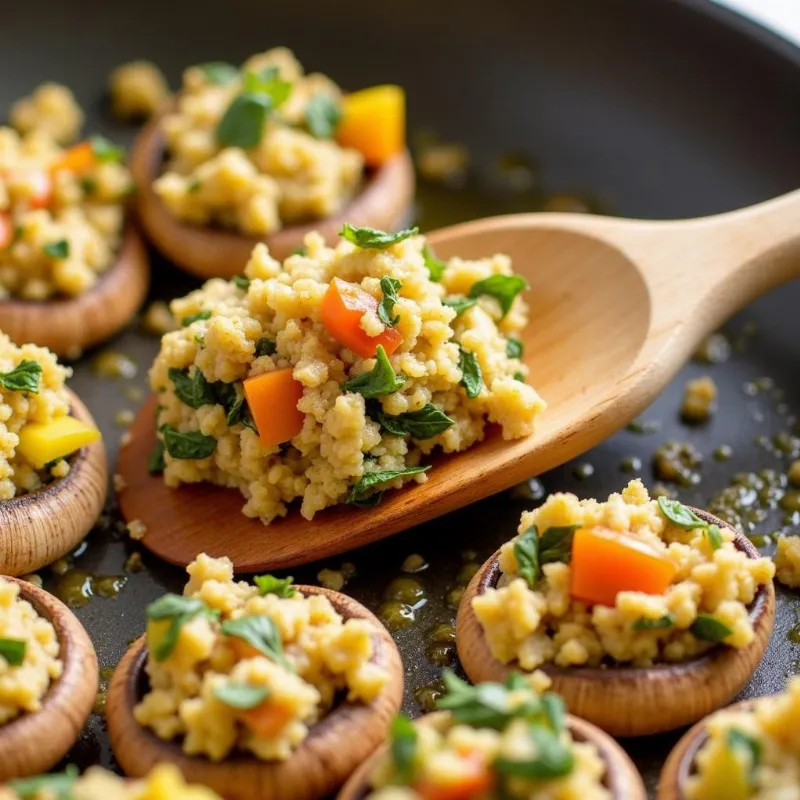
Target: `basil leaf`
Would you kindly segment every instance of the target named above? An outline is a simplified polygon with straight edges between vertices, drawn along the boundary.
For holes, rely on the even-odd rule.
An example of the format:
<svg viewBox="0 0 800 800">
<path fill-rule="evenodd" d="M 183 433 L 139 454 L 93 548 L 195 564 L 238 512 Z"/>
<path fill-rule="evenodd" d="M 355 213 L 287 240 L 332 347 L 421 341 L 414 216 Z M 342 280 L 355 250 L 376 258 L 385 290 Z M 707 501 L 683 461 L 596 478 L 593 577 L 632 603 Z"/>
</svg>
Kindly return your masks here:
<svg viewBox="0 0 800 800">
<path fill-rule="evenodd" d="M 539 536 L 537 527 L 533 525 L 516 538 L 514 545 L 514 553 L 517 564 L 518 573 L 525 581 L 532 590 L 538 581 L 540 572 L 539 549 Z"/>
<path fill-rule="evenodd" d="M 387 433 L 397 436 L 409 435 L 413 438 L 420 440 L 431 438 L 443 432 L 453 425 L 454 421 L 436 406 L 429 403 L 422 408 L 413 412 L 408 412 L 398 415 L 391 415 L 384 413 L 378 404 L 368 409 L 369 414 Z"/>
<path fill-rule="evenodd" d="M 735 728 L 731 728 L 727 733 L 726 742 L 729 750 L 742 752 L 748 760 L 749 766 L 749 781 L 752 787 L 755 782 L 755 772 L 761 762 L 763 753 L 763 744 L 749 735 Z"/>
<path fill-rule="evenodd" d="M 477 299 L 471 298 L 465 298 L 453 297 L 451 298 L 446 298 L 442 300 L 443 305 L 453 308 L 456 312 L 456 318 L 477 304 Z"/>
<path fill-rule="evenodd" d="M 522 291 L 530 288 L 523 276 L 495 274 L 477 282 L 470 287 L 469 297 L 476 298 L 482 295 L 487 295 L 495 298 L 500 305 L 502 313 L 501 318 L 506 316 L 518 294 Z"/>
<path fill-rule="evenodd" d="M 96 135 L 90 138 L 90 145 L 95 158 L 102 163 L 119 163 L 123 161 L 125 157 L 125 149 L 116 145 L 108 139 L 100 135 Z"/>
<path fill-rule="evenodd" d="M 402 715 L 396 715 L 392 722 L 390 730 L 390 747 L 395 773 L 396 782 L 402 785 L 407 785 L 412 780 L 414 769 L 414 763 L 417 751 L 418 739 L 416 728 L 410 719 Z"/>
<path fill-rule="evenodd" d="M 531 779 L 543 780 L 557 778 L 570 774 L 574 768 L 574 758 L 571 750 L 564 745 L 555 733 L 540 725 L 530 725 L 529 734 L 534 743 L 535 756 L 523 761 L 500 758 L 495 759 L 493 766 L 496 771 L 504 775 L 521 777 Z"/>
<path fill-rule="evenodd" d="M 524 345 L 522 341 L 512 337 L 508 337 L 506 345 L 506 353 L 509 358 L 521 359 L 523 357 L 524 349 Z"/>
<path fill-rule="evenodd" d="M 541 696 L 542 709 L 545 718 L 551 729 L 556 733 L 560 733 L 565 729 L 566 715 L 566 707 L 563 699 L 558 695 L 551 692 L 547 692 Z"/>
<path fill-rule="evenodd" d="M 165 446 L 163 442 L 158 440 L 154 448 L 149 455 L 147 463 L 148 472 L 153 475 L 163 473 L 166 466 L 164 455 L 165 451 Z"/>
<path fill-rule="evenodd" d="M 236 276 L 232 279 L 232 283 L 238 288 L 243 291 L 247 291 L 250 285 L 251 280 L 245 276 Z"/>
<path fill-rule="evenodd" d="M 255 349 L 255 357 L 260 357 L 266 355 L 274 355 L 276 351 L 276 342 L 267 338 L 261 338 L 256 342 Z"/>
<path fill-rule="evenodd" d="M 171 624 L 151 654 L 156 662 L 162 662 L 171 655 L 177 645 L 182 627 L 188 622 L 202 613 L 212 618 L 219 616 L 219 612 L 206 606 L 201 600 L 174 594 L 167 594 L 148 605 L 146 612 L 147 619 L 153 621 L 170 620 Z"/>
<path fill-rule="evenodd" d="M 255 686 L 243 683 L 230 682 L 222 684 L 214 688 L 212 693 L 214 698 L 231 708 L 239 710 L 249 710 L 261 705 L 270 695 L 269 689 L 265 686 Z"/>
<path fill-rule="evenodd" d="M 17 366 L 10 371 L 5 373 L 0 373 L 0 386 L 9 391 L 20 391 L 38 395 L 40 388 L 41 375 L 43 370 L 41 364 L 35 361 L 29 360 L 22 360 Z"/>
<path fill-rule="evenodd" d="M 83 191 L 86 195 L 90 195 L 94 194 L 97 188 L 97 183 L 95 179 L 85 176 L 79 178 L 79 182 L 81 187 Z"/>
<path fill-rule="evenodd" d="M 69 764 L 63 773 L 41 775 L 8 781 L 7 786 L 19 800 L 34 800 L 41 795 L 52 796 L 59 800 L 69 800 L 71 791 L 79 775 L 79 770 L 75 765 Z"/>
<path fill-rule="evenodd" d="M 224 147 L 232 146 L 246 149 L 256 147 L 261 139 L 266 121 L 273 108 L 273 104 L 269 95 L 260 93 L 243 92 L 234 97 L 217 126 L 216 133 L 217 142 Z"/>
<path fill-rule="evenodd" d="M 689 508 L 677 500 L 674 500 L 664 496 L 658 497 L 658 504 L 662 513 L 673 525 L 684 530 L 693 530 L 699 528 L 707 528 L 708 524 L 697 515 Z"/>
<path fill-rule="evenodd" d="M 249 406 L 245 403 L 242 410 L 240 421 L 244 426 L 252 430 L 255 434 L 259 433 L 251 412 Z"/>
<path fill-rule="evenodd" d="M 293 84 L 280 78 L 280 74 L 277 66 L 269 66 L 258 72 L 249 72 L 245 74 L 242 84 L 243 93 L 248 94 L 265 96 L 269 99 L 272 109 L 277 109 L 286 102 L 292 92 Z"/>
<path fill-rule="evenodd" d="M 632 626 L 633 630 L 640 631 L 666 629 L 673 627 L 675 623 L 674 618 L 671 614 L 667 614 L 659 618 L 651 619 L 642 617 L 636 620 Z"/>
<path fill-rule="evenodd" d="M 579 525 L 549 527 L 542 535 L 539 542 L 540 563 L 543 564 L 555 562 L 570 563 L 572 550 L 572 545 L 575 531 L 582 526 Z"/>
<path fill-rule="evenodd" d="M 399 299 L 397 292 L 402 286 L 402 282 L 389 276 L 385 276 L 380 279 L 380 286 L 383 293 L 383 297 L 378 306 L 378 318 L 388 327 L 392 327 L 400 320 L 399 315 L 393 318 L 392 314 L 395 304 Z"/>
<path fill-rule="evenodd" d="M 184 317 L 181 323 L 183 327 L 187 327 L 196 321 L 205 320 L 209 319 L 212 315 L 212 312 L 209 310 L 205 310 Z"/>
<path fill-rule="evenodd" d="M 238 638 L 244 641 L 260 652 L 286 668 L 292 670 L 292 665 L 288 662 L 283 653 L 283 645 L 279 629 L 271 617 L 265 614 L 241 617 L 234 620 L 226 620 L 221 627 L 221 633 L 226 636 Z"/>
<path fill-rule="evenodd" d="M 472 399 L 476 398 L 479 395 L 484 384 L 481 367 L 475 354 L 465 350 L 460 345 L 459 368 L 463 374 L 460 383 L 465 389 L 467 396 Z"/>
<path fill-rule="evenodd" d="M 712 550 L 718 550 L 723 544 L 723 538 L 719 527 L 715 524 L 710 524 L 707 528 L 707 533 Z"/>
<path fill-rule="evenodd" d="M 292 576 L 282 579 L 278 578 L 270 574 L 254 576 L 254 582 L 258 588 L 261 596 L 269 594 L 274 594 L 282 598 L 290 598 L 296 596 L 298 592 L 297 588 L 292 585 L 294 580 Z"/>
<path fill-rule="evenodd" d="M 291 254 L 292 256 L 296 255 L 305 256 L 307 253 L 307 249 L 304 244 L 297 247 L 293 250 Z"/>
<path fill-rule="evenodd" d="M 351 504 L 359 508 L 368 509 L 378 506 L 382 500 L 384 492 L 382 491 L 377 491 L 362 499 L 354 501 Z"/>
<path fill-rule="evenodd" d="M 406 377 L 396 375 L 382 345 L 378 345 L 377 349 L 375 366 L 369 371 L 350 379 L 342 384 L 342 390 L 359 393 L 366 398 L 373 398 L 392 393 L 400 389 L 406 381 Z"/>
<path fill-rule="evenodd" d="M 231 405 L 227 406 L 226 422 L 229 427 L 232 427 L 236 424 L 241 421 L 243 412 L 244 410 L 245 398 L 244 394 L 237 394 Z"/>
<path fill-rule="evenodd" d="M 422 253 L 424 260 L 425 266 L 428 270 L 430 279 L 435 282 L 440 282 L 447 265 L 442 261 L 436 257 L 432 249 L 426 242 L 423 246 Z"/>
<path fill-rule="evenodd" d="M 205 435 L 198 431 L 182 432 L 170 426 L 165 426 L 163 433 L 166 450 L 173 459 L 203 459 L 208 457 L 215 451 L 217 442 L 214 437 Z"/>
<path fill-rule="evenodd" d="M 58 260 L 63 260 L 69 257 L 70 251 L 69 241 L 66 239 L 61 239 L 45 244 L 43 247 L 43 252 L 51 258 Z"/>
<path fill-rule="evenodd" d="M 205 78 L 211 83 L 217 85 L 227 85 L 238 79 L 239 73 L 236 67 L 227 62 L 208 62 L 203 64 L 197 65 L 197 68 L 203 72 Z"/>
<path fill-rule="evenodd" d="M 173 382 L 175 394 L 183 403 L 194 409 L 199 409 L 204 405 L 216 403 L 216 397 L 213 385 L 205 379 L 199 368 L 195 367 L 190 377 L 187 369 L 182 370 L 172 366 L 168 371 L 168 377 Z"/>
<path fill-rule="evenodd" d="M 26 650 L 26 641 L 8 638 L 0 638 L 0 657 L 4 658 L 8 665 L 13 667 L 20 666 L 24 661 Z"/>
<path fill-rule="evenodd" d="M 389 481 L 399 477 L 409 476 L 426 472 L 430 469 L 430 465 L 426 466 L 419 466 L 393 470 L 381 470 L 365 473 L 351 489 L 346 498 L 346 503 L 354 503 L 362 501 L 370 489 L 375 486 Z"/>
<path fill-rule="evenodd" d="M 713 643 L 719 643 L 732 634 L 733 630 L 729 626 L 710 615 L 699 614 L 689 630 L 696 638 Z"/>
<path fill-rule="evenodd" d="M 336 100 L 324 92 L 317 92 L 309 100 L 305 110 L 305 127 L 312 136 L 319 139 L 328 139 L 333 138 L 342 116 L 341 108 Z"/>
<path fill-rule="evenodd" d="M 513 376 L 514 380 L 516 380 L 520 382 L 525 383 L 525 376 L 523 372 L 519 371 L 516 371 Z"/>
<path fill-rule="evenodd" d="M 342 228 L 339 232 L 339 236 L 351 242 L 361 248 L 383 250 L 413 236 L 417 236 L 420 230 L 416 227 L 402 230 L 395 233 L 388 232 L 368 227 L 359 227 L 344 223 Z"/>
</svg>

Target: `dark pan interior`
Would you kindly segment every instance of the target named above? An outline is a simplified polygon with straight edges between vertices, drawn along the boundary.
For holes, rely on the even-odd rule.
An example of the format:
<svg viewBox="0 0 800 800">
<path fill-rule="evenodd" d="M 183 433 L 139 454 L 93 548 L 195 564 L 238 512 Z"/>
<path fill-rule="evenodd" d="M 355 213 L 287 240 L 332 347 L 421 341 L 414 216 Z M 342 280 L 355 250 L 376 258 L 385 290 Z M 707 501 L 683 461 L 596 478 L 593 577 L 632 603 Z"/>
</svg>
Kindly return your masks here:
<svg viewBox="0 0 800 800">
<path fill-rule="evenodd" d="M 164 67 L 174 87 L 185 64 L 211 60 L 241 61 L 249 54 L 280 43 L 293 47 L 308 68 L 326 71 L 346 88 L 393 80 L 408 88 L 410 131 L 425 127 L 469 145 L 480 184 L 500 153 L 522 154 L 536 161 L 542 186 L 549 192 L 580 192 L 624 216 L 685 217 L 727 210 L 794 189 L 800 182 L 800 53 L 778 37 L 702 0 L 443 0 L 394 4 L 353 0 L 337 3 L 315 0 L 283 4 L 237 0 L 220 3 L 143 0 L 133 3 L 39 1 L 5 4 L 0 21 L 0 111 L 43 80 L 55 79 L 72 87 L 90 116 L 89 126 L 126 140 L 133 131 L 110 119 L 103 94 L 109 69 L 125 60 L 146 56 Z M 738 472 L 763 467 L 785 470 L 788 462 L 754 443 L 755 437 L 789 429 L 800 399 L 796 368 L 800 354 L 796 314 L 800 293 L 796 284 L 765 297 L 730 323 L 731 336 L 744 344 L 728 363 L 710 368 L 689 364 L 645 417 L 661 419 L 661 430 L 645 436 L 623 431 L 579 461 L 593 464 L 595 474 L 579 482 L 572 463 L 542 477 L 546 491 L 568 490 L 595 497 L 616 490 L 629 476 L 620 468 L 624 457 L 639 457 L 642 477 L 651 483 L 650 459 L 655 446 L 670 438 L 690 441 L 706 456 L 701 484 L 681 492 L 681 499 L 701 507 Z M 464 563 L 484 558 L 513 533 L 521 510 L 532 503 L 505 494 L 351 555 L 359 572 L 347 589 L 375 609 L 406 554 L 421 552 L 432 565 L 421 577 L 429 599 L 412 627 L 398 634 L 407 666 L 407 711 L 416 712 L 415 691 L 433 681 L 445 655 L 429 653 L 427 631 L 454 616 L 446 601 Z M 143 630 L 143 606 L 160 592 L 180 586 L 181 574 L 145 556 L 146 571 L 132 576 L 116 600 L 97 597 L 77 611 L 94 637 L 103 665 L 116 664 L 128 640 Z M 86 400 L 102 426 L 113 457 L 122 431 L 112 421 L 119 408 L 134 406 L 122 391 L 132 383 L 144 387 L 146 369 L 158 343 L 132 328 L 112 344 L 138 361 L 139 376 L 124 384 L 95 378 L 88 357 L 77 364 L 73 387 Z M 798 671 L 799 650 L 785 636 L 793 624 L 797 596 L 783 591 L 774 642 L 749 691 L 756 694 L 779 689 L 789 673 Z M 709 427 L 689 431 L 676 418 L 685 379 L 710 372 L 721 389 L 720 411 Z M 73 560 L 76 568 L 123 575 L 123 561 L 134 546 L 114 530 L 93 535 L 87 551 Z M 675 735 L 627 743 L 651 785 Z M 77 760 L 110 762 L 103 723 L 95 716 L 75 752 Z M 171 298 L 194 284 L 158 260 L 156 293 Z M 753 397 L 742 392 L 742 383 L 766 374 L 784 391 L 788 409 L 778 407 L 768 392 Z M 722 464 L 711 457 L 716 445 L 731 444 L 734 458 Z M 454 199 L 443 215 L 452 219 L 472 212 Z M 296 572 L 297 578 L 313 582 L 320 564 Z M 768 534 L 782 519 L 774 514 L 757 529 Z M 45 572 L 49 588 L 65 580 Z"/>
</svg>

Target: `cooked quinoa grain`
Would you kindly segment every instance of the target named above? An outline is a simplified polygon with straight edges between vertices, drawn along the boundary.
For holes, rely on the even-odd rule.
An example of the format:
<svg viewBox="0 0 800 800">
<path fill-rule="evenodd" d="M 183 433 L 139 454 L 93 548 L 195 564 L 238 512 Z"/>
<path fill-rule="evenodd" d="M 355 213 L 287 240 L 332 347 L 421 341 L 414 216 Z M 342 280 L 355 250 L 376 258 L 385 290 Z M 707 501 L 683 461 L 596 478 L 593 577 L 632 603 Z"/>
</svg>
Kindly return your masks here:
<svg viewBox="0 0 800 800">
<path fill-rule="evenodd" d="M 771 581 L 776 569 L 769 558 L 750 559 L 733 545 L 734 535 L 727 527 L 715 530 L 716 549 L 711 533 L 699 526 L 685 531 L 670 522 L 639 480 L 634 480 L 619 494 L 612 494 L 607 501 L 581 500 L 571 494 L 552 494 L 540 508 L 522 515 L 518 533 L 523 536 L 534 525 L 542 537 L 548 530 L 570 526 L 621 534 L 647 546 L 649 552 L 671 563 L 674 574 L 664 594 L 648 594 L 636 591 L 620 591 L 613 606 L 582 602 L 571 595 L 572 564 L 557 559 L 541 566 L 541 577 L 532 588 L 520 574 L 515 538 L 501 547 L 500 564 L 503 574 L 501 585 L 473 599 L 473 606 L 494 656 L 505 664 L 516 660 L 527 671 L 550 661 L 560 666 L 595 665 L 608 662 L 647 666 L 657 662 L 681 662 L 702 654 L 715 644 L 696 635 L 699 617 L 720 632 L 718 641 L 735 648 L 746 647 L 755 637 L 747 609 L 759 587 Z"/>
<path fill-rule="evenodd" d="M 12 105 L 10 113 L 10 124 L 22 135 L 33 134 L 43 134 L 59 144 L 69 144 L 79 136 L 84 120 L 84 115 L 73 94 L 68 87 L 52 82 L 42 83 L 31 95 L 19 100 Z"/>
<path fill-rule="evenodd" d="M 109 76 L 109 90 L 113 114 L 122 119 L 138 119 L 147 118 L 155 114 L 163 108 L 170 95 L 169 87 L 161 70 L 152 62 L 145 60 L 136 60 L 118 66 Z"/>
</svg>

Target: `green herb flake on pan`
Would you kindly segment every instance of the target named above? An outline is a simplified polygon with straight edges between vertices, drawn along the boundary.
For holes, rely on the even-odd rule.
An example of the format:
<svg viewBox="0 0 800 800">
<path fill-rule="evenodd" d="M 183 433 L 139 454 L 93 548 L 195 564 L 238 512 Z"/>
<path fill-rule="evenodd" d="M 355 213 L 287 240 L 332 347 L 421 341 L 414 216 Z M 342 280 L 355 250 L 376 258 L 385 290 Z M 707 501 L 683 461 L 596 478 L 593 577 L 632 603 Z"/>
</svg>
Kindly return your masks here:
<svg viewBox="0 0 800 800">
<path fill-rule="evenodd" d="M 393 393 L 401 388 L 406 381 L 406 377 L 396 375 L 382 345 L 378 345 L 377 349 L 375 366 L 369 371 L 350 379 L 342 384 L 342 391 L 359 393 L 366 398 L 374 398 Z"/>
<path fill-rule="evenodd" d="M 39 394 L 42 371 L 42 366 L 38 362 L 30 360 L 22 360 L 17 366 L 8 372 L 4 373 L 0 373 L 0 386 L 9 391 L 19 391 L 31 394 Z"/>
<path fill-rule="evenodd" d="M 383 250 L 411 237 L 418 235 L 419 231 L 417 227 L 406 229 L 393 233 L 380 230 L 369 227 L 358 227 L 345 222 L 338 235 L 361 248 Z"/>
</svg>

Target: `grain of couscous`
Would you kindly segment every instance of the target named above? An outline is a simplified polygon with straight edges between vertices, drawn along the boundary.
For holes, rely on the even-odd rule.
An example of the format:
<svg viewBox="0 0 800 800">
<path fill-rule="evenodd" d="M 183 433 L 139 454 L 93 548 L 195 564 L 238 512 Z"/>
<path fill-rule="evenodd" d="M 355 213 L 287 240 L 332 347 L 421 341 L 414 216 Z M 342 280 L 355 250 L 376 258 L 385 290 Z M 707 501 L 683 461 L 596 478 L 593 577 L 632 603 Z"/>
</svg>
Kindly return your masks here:
<svg viewBox="0 0 800 800">
<path fill-rule="evenodd" d="M 169 99 L 170 91 L 166 80 L 160 69 L 150 61 L 136 60 L 121 65 L 114 69 L 109 78 L 109 92 L 113 114 L 122 119 L 135 119 L 148 118 L 161 110 Z"/>
<path fill-rule="evenodd" d="M 213 559 L 202 553 L 188 568 L 190 578 L 182 596 L 167 595 L 149 606 L 147 635 L 149 690 L 134 710 L 136 720 L 164 740 L 181 739 L 183 752 L 220 761 L 234 751 L 245 751 L 269 761 L 286 759 L 343 694 L 353 702 L 372 703 L 388 680 L 388 672 L 373 663 L 373 627 L 367 620 L 342 618 L 325 595 L 302 595 L 286 580 L 260 575 L 255 584 L 234 582 L 232 564 L 227 558 Z"/>
<path fill-rule="evenodd" d="M 10 123 L 21 135 L 42 134 L 50 139 L 63 145 L 72 143 L 79 136 L 84 120 L 84 115 L 72 92 L 68 87 L 52 82 L 46 82 L 37 87 L 31 95 L 20 99 L 13 104 L 10 111 Z"/>
<path fill-rule="evenodd" d="M 619 494 L 612 494 L 607 501 L 581 500 L 571 494 L 552 494 L 540 508 L 522 515 L 518 536 L 501 547 L 500 564 L 503 575 L 499 586 L 473 598 L 473 607 L 494 657 L 504 663 L 516 661 L 527 671 L 547 662 L 568 666 L 622 663 L 645 667 L 657 662 L 680 662 L 698 656 L 720 642 L 735 648 L 746 647 L 755 637 L 747 609 L 760 587 L 771 580 L 776 570 L 770 558 L 752 559 L 734 546 L 734 534 L 729 528 L 708 525 L 682 504 L 666 498 L 651 500 L 642 482 L 634 480 Z M 619 559 L 620 567 L 614 570 L 606 569 L 609 561 Z"/>
<path fill-rule="evenodd" d="M 777 579 L 787 586 L 794 588 L 800 588 L 800 536 L 796 535 L 791 536 L 787 535 L 777 538 L 777 550 L 774 558 L 775 562 Z"/>
<path fill-rule="evenodd" d="M 0 577 L 0 727 L 23 714 L 38 711 L 52 681 L 60 677 L 64 666 L 59 658 L 60 648 L 56 632 L 50 621 L 40 616 L 29 602 L 20 598 L 18 584 Z"/>
<path fill-rule="evenodd" d="M 506 440 L 532 434 L 535 417 L 546 405 L 526 382 L 521 343 L 516 337 L 527 322 L 527 306 L 519 295 L 526 282 L 512 273 L 509 258 L 499 255 L 470 262 L 455 257 L 445 264 L 436 260 L 414 230 L 391 235 L 369 229 L 350 229 L 351 240 L 329 249 L 317 234 L 307 235 L 304 254 L 291 256 L 282 264 L 271 258 L 265 245 L 257 245 L 241 279 L 208 281 L 202 289 L 172 303 L 172 311 L 184 327 L 165 335 L 149 377 L 160 404 L 158 419 L 160 446 L 152 461 L 169 486 L 206 481 L 239 489 L 247 501 L 242 511 L 267 523 L 286 514 L 291 501 L 302 500 L 301 513 L 310 520 L 322 508 L 341 502 L 375 501 L 374 489 L 396 488 L 409 480 L 425 481 L 422 458 L 438 447 L 447 452 L 463 451 L 483 438 L 488 422 L 498 423 Z"/>
</svg>

